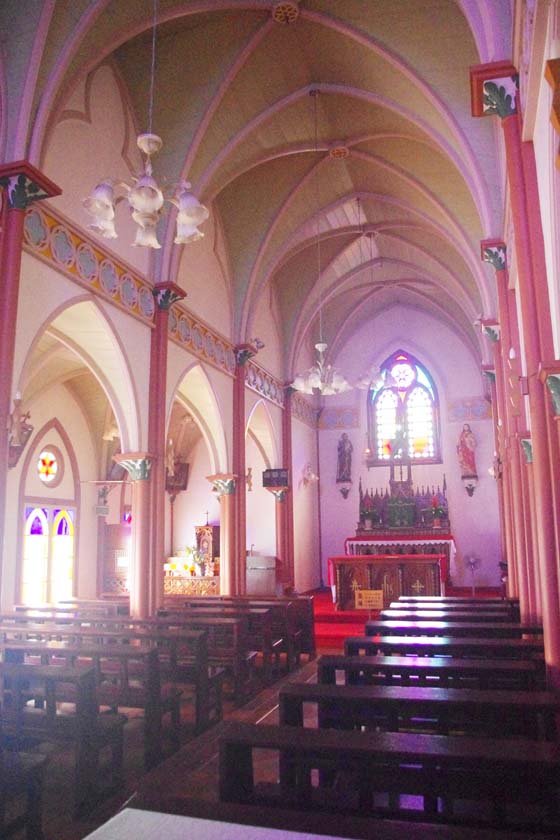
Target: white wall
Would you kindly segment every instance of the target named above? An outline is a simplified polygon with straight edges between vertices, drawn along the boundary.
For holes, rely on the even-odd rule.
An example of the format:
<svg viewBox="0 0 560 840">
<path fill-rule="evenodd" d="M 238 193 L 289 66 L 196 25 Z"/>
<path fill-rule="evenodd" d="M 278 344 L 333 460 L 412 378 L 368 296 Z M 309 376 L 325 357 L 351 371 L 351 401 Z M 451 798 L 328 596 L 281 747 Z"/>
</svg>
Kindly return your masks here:
<svg viewBox="0 0 560 840">
<path fill-rule="evenodd" d="M 479 367 L 468 349 L 455 334 L 427 314 L 399 305 L 378 316 L 368 327 L 357 333 L 335 362 L 349 378 L 358 378 L 367 362 L 377 365 L 396 349 L 407 350 L 425 365 L 434 378 L 440 399 L 442 464 L 412 467 L 414 485 L 442 485 L 445 473 L 451 525 L 457 549 L 457 561 L 451 569 L 453 584 L 461 586 L 470 584 L 470 574 L 463 561 L 464 555 L 475 554 L 482 560 L 476 579 L 480 585 L 498 585 L 501 554 L 497 493 L 494 479 L 488 473 L 495 452 L 492 419 L 468 420 L 477 440 L 476 459 L 479 485 L 470 499 L 462 485 L 456 449 L 463 422 L 449 420 L 449 406 L 453 401 L 482 395 L 482 381 Z M 365 468 L 363 456 L 367 424 L 366 415 L 366 392 L 354 391 L 340 396 L 327 398 L 329 406 L 348 405 L 358 409 L 359 424 L 357 428 L 320 430 L 320 447 L 323 569 L 326 579 L 326 560 L 330 555 L 344 554 L 344 538 L 354 535 L 359 514 L 358 484 L 361 477 L 364 488 L 385 489 L 388 485 L 389 469 L 384 467 Z M 337 444 L 342 431 L 347 431 L 353 445 L 352 487 L 347 500 L 343 499 L 336 484 Z"/>
<path fill-rule="evenodd" d="M 189 458 L 189 476 L 187 490 L 177 496 L 174 506 L 174 546 L 169 546 L 169 530 L 170 504 L 167 496 L 166 501 L 167 551 L 181 549 L 195 545 L 195 526 L 203 525 L 207 523 L 206 512 L 208 510 L 208 523 L 212 525 L 220 524 L 219 499 L 213 492 L 211 484 L 207 481 L 206 476 L 211 474 L 209 454 L 205 442 L 201 439 L 196 445 Z"/>
</svg>

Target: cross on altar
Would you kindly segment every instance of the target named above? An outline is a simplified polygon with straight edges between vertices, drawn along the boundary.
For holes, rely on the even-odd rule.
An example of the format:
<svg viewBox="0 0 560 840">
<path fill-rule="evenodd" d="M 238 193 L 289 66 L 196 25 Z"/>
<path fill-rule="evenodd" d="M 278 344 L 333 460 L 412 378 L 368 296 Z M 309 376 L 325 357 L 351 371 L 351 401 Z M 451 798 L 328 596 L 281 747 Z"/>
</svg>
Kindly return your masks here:
<svg viewBox="0 0 560 840">
<path fill-rule="evenodd" d="M 417 579 L 413 585 L 410 587 L 415 591 L 416 595 L 420 595 L 421 591 L 425 589 L 425 586 Z"/>
</svg>

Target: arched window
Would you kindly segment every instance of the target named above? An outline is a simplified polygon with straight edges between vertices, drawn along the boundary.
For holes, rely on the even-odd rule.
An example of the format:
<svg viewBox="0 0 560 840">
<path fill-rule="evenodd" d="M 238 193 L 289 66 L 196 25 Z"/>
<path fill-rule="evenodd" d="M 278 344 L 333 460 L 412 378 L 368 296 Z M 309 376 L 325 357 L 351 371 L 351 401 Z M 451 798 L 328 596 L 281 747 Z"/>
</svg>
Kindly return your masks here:
<svg viewBox="0 0 560 840">
<path fill-rule="evenodd" d="M 388 464 L 392 461 L 423 463 L 441 463 L 438 401 L 436 388 L 431 377 L 424 367 L 410 354 L 399 350 L 391 355 L 381 366 L 379 378 L 371 384 L 368 393 L 368 466 Z"/>
</svg>

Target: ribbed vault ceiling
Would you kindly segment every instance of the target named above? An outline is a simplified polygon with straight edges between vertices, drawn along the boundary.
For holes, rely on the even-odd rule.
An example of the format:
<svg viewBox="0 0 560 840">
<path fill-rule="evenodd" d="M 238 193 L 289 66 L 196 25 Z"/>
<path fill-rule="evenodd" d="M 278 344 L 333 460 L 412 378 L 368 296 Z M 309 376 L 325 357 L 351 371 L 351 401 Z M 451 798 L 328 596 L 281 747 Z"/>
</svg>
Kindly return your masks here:
<svg viewBox="0 0 560 840">
<path fill-rule="evenodd" d="M 482 354 L 473 322 L 478 315 L 491 316 L 496 309 L 490 271 L 480 263 L 479 240 L 501 234 L 501 195 L 492 122 L 470 117 L 469 65 L 508 57 L 511 25 L 508 0 L 390 0 L 300 0 L 298 20 L 287 26 L 273 21 L 271 0 L 160 0 L 154 123 L 165 144 L 156 161 L 158 178 L 174 183 L 181 174 L 190 177 L 199 196 L 219 216 L 228 252 L 234 308 L 234 339 L 249 338 L 260 297 L 272 283 L 281 313 L 287 377 L 293 371 L 301 346 L 316 340 L 318 308 L 323 304 L 326 339 L 335 353 L 357 328 L 396 300 L 435 316 L 456 330 L 475 353 Z M 30 144 L 40 149 L 74 85 L 102 61 L 114 61 L 135 112 L 139 131 L 146 129 L 152 8 L 151 0 L 58 0 L 51 22 L 48 47 L 40 68 L 35 106 L 39 115 Z M 159 269 L 166 277 L 178 265 L 170 215 Z M 315 145 L 312 89 L 317 91 L 318 150 Z M 346 157 L 333 157 L 329 152 L 339 145 L 348 149 Z M 317 238 L 321 238 L 319 273 Z"/>
</svg>

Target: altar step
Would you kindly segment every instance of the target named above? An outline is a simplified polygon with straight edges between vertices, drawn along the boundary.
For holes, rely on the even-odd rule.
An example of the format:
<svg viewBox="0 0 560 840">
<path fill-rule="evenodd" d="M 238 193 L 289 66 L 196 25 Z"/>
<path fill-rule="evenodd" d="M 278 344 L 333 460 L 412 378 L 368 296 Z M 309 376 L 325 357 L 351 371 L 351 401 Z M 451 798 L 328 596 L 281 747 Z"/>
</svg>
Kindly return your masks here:
<svg viewBox="0 0 560 840">
<path fill-rule="evenodd" d="M 371 617 L 377 617 L 379 613 L 363 610 L 335 611 L 330 588 L 313 592 L 314 602 L 315 634 L 317 647 L 321 650 L 343 651 L 344 640 L 347 636 L 363 634 L 366 621 Z"/>
</svg>

